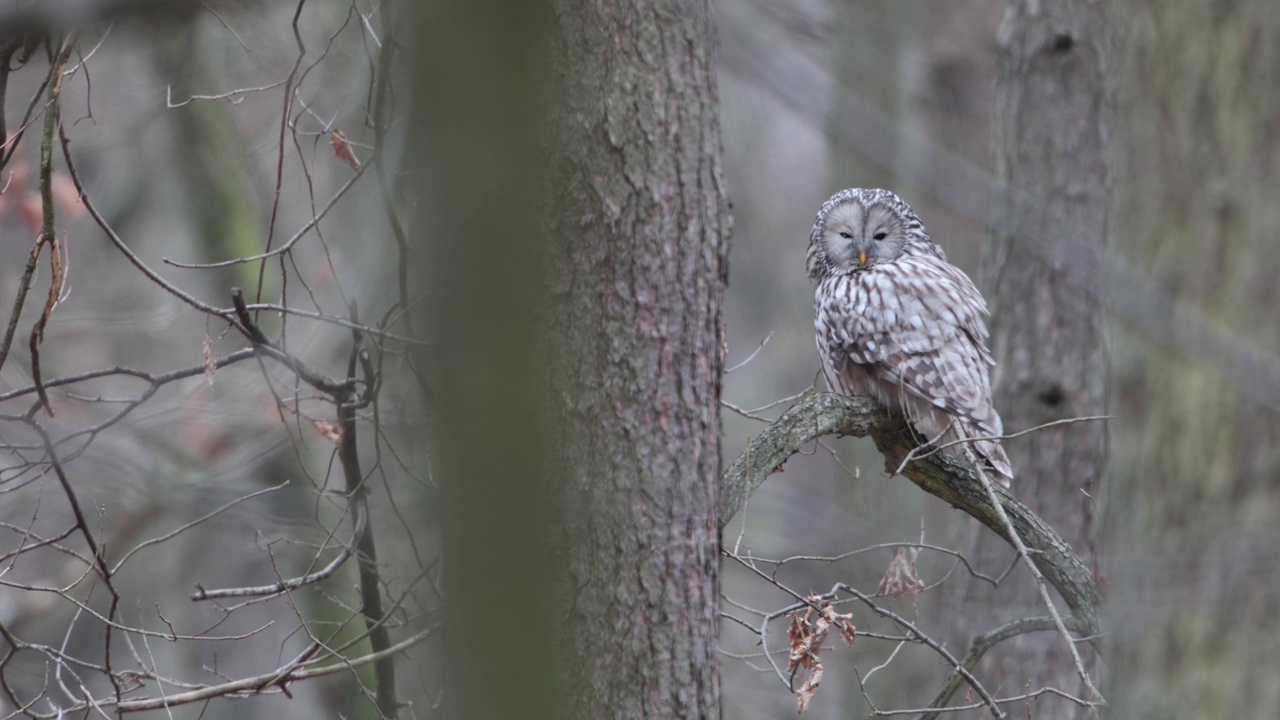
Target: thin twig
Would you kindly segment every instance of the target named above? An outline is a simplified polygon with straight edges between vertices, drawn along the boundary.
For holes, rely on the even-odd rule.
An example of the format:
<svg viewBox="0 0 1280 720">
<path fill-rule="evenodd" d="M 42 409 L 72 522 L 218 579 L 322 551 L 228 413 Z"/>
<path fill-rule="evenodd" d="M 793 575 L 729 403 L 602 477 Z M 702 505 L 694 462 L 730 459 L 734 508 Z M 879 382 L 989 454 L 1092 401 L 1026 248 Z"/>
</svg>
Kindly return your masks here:
<svg viewBox="0 0 1280 720">
<path fill-rule="evenodd" d="M 1045 423 L 1013 433 L 1001 435 L 989 435 L 968 437 L 941 444 L 936 444 L 932 441 L 920 445 L 916 450 L 928 450 L 920 454 L 913 450 L 900 464 L 895 474 L 899 474 L 908 462 L 930 456 L 942 450 L 953 446 L 970 444 L 976 441 L 1000 441 L 1015 438 L 1056 426 L 1081 422 L 1100 421 L 1115 419 L 1114 415 L 1104 415 L 1100 416 L 1086 416 L 1061 419 Z"/>
<path fill-rule="evenodd" d="M 874 545 L 831 556 L 819 556 L 799 555 L 791 556 L 779 560 L 775 560 L 753 556 L 752 561 L 760 563 L 772 564 L 779 566 L 794 562 L 823 562 L 829 564 L 858 555 L 877 550 L 904 547 L 924 549 L 952 556 L 964 565 L 970 574 L 974 577 L 990 584 L 994 587 L 998 586 L 998 580 L 975 570 L 964 555 L 957 551 L 939 546 L 923 543 L 901 542 L 893 542 Z"/>
<path fill-rule="evenodd" d="M 834 599 L 839 591 L 849 594 L 866 604 L 872 612 L 894 622 L 911 633 L 913 637 L 932 649 L 948 661 L 949 665 L 967 681 L 984 701 L 996 718 L 1005 718 L 1004 714 L 980 682 L 943 646 L 924 633 L 912 623 L 899 615 L 878 605 L 868 596 L 844 583 L 836 583 L 829 592 L 816 597 L 824 599 Z M 729 554 L 730 558 L 776 587 L 796 598 L 798 603 L 771 613 L 763 620 L 760 632 L 762 647 L 779 677 L 790 691 L 794 691 L 790 679 L 784 675 L 768 653 L 767 642 L 767 624 L 771 620 L 803 607 L 815 607 L 810 599 L 781 584 L 774 578 L 765 573 L 744 558 Z"/>
<path fill-rule="evenodd" d="M 1059 633 L 1065 640 L 1078 675 L 1085 686 L 1090 691 L 1090 702 L 1105 702 L 1086 671 L 1074 641 L 1055 605 L 1048 591 L 1048 585 L 1038 567 L 1031 559 L 1028 549 L 1009 518 L 996 494 L 992 481 L 972 453 L 966 453 L 974 464 L 974 469 L 996 512 L 1004 526 L 1010 540 L 1034 577 L 1040 594 Z M 1090 705 L 1092 717 L 1099 717 L 1095 706 Z"/>
<path fill-rule="evenodd" d="M 283 594 L 326 579 L 332 576 L 353 554 L 354 542 L 342 544 L 340 553 L 324 567 L 319 570 L 297 578 L 283 579 L 269 585 L 214 589 L 208 590 L 198 585 L 196 591 L 189 596 L 193 602 L 238 597 L 268 597 Z M 365 519 L 359 517 L 352 534 L 355 538 L 359 538 L 365 530 Z M 358 512 L 363 508 L 353 504 L 353 510 Z"/>
<path fill-rule="evenodd" d="M 758 355 L 773 336 L 773 332 L 771 330 L 760 342 L 753 352 L 745 359 L 724 371 L 724 374 L 727 375 L 744 366 L 753 360 Z"/>
</svg>

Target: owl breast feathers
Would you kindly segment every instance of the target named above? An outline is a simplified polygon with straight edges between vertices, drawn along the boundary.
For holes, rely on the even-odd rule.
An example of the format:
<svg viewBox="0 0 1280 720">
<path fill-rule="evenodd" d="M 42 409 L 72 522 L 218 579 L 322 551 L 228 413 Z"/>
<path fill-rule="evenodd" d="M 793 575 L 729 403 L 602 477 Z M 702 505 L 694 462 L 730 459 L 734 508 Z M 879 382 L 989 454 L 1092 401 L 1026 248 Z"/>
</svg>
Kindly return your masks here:
<svg viewBox="0 0 1280 720">
<path fill-rule="evenodd" d="M 959 269 L 947 262 L 943 250 L 932 241 L 912 209 L 893 193 L 883 190 L 848 189 L 834 195 L 819 211 L 812 231 L 807 260 L 808 274 L 815 283 L 815 319 L 816 341 L 826 379 L 833 392 L 874 397 L 889 409 L 906 417 L 925 438 L 940 445 L 963 440 L 1007 488 L 1014 473 L 997 437 L 1003 433 L 1002 422 L 992 403 L 989 369 L 995 363 L 987 347 L 986 304 L 971 280 Z"/>
</svg>

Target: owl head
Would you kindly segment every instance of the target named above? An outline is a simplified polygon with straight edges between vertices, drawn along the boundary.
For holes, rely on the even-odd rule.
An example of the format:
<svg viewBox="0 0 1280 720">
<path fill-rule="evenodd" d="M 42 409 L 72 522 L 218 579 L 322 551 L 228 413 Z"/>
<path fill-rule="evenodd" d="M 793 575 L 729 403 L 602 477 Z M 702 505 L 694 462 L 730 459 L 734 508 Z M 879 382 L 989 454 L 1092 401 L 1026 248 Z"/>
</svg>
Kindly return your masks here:
<svg viewBox="0 0 1280 720">
<path fill-rule="evenodd" d="M 901 198 L 888 190 L 851 188 L 836 193 L 823 205 L 816 218 L 811 234 L 807 260 L 808 275 L 815 282 L 829 276 L 861 271 L 895 260 L 905 254 L 927 253 L 945 259 L 941 249 L 931 241 L 918 217 Z"/>
</svg>

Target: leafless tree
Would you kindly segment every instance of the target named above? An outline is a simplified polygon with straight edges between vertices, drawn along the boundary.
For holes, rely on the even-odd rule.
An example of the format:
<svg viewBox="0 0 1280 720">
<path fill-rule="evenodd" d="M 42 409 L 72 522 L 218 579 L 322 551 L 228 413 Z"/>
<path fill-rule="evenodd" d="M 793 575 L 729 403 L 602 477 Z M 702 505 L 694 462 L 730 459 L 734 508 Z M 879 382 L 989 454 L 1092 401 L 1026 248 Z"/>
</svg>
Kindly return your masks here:
<svg viewBox="0 0 1280 720">
<path fill-rule="evenodd" d="M 0 294 L 8 303 L 0 350 L 0 715 L 350 716 L 711 717 L 798 703 L 808 716 L 1165 716 L 1187 710 L 1265 718 L 1277 699 L 1265 669 L 1277 595 L 1266 579 L 1278 390 L 1271 263 L 1276 13 L 1262 2 L 1138 4 L 1128 19 L 1089 3 L 1015 4 L 1000 36 L 1001 3 L 868 0 L 400 3 L 364 0 L 264 4 L 89 0 L 0 7 Z M 889 186 L 908 198 L 993 302 L 999 397 L 1019 482 L 1009 494 L 865 401 L 816 392 L 808 288 L 801 259 L 814 204 L 848 184 Z M 728 286 L 729 189 L 738 197 L 733 286 Z M 1116 356 L 1107 361 L 1099 337 L 1104 313 Z M 748 173 L 750 152 L 775 163 Z M 1106 411 L 1108 365 L 1118 393 Z"/>
<path fill-rule="evenodd" d="M 398 94 L 400 31 L 389 3 L 328 4 L 231 14 L 228 7 L 190 6 L 177 14 L 155 13 L 153 3 L 86 4 L 49 14 L 34 6 L 6 10 L 0 47 L 0 91 L 7 113 L 1 118 L 5 254 L 14 258 L 25 243 L 26 265 L 4 284 L 11 298 L 0 356 L 4 377 L 2 590 L 0 704 L 6 716 L 114 715 L 208 704 L 216 698 L 259 696 L 266 715 L 274 699 L 295 697 L 314 714 L 354 713 L 366 697 L 382 716 L 397 716 L 402 699 L 425 696 L 416 678 L 408 695 L 397 692 L 395 658 L 429 638 L 439 625 L 436 561 L 411 522 L 410 492 L 432 484 L 423 456 L 404 443 L 404 418 L 417 414 L 409 313 L 415 291 L 403 272 L 381 288 L 367 279 L 394 268 L 406 245 L 401 227 L 406 208 L 387 151 L 391 129 L 404 110 Z M 351 692 L 326 698 L 319 679 L 337 675 Z M 281 63 L 255 67 L 254 59 L 278 51 Z M 131 48 L 142 39 L 164 37 L 146 53 Z"/>
</svg>

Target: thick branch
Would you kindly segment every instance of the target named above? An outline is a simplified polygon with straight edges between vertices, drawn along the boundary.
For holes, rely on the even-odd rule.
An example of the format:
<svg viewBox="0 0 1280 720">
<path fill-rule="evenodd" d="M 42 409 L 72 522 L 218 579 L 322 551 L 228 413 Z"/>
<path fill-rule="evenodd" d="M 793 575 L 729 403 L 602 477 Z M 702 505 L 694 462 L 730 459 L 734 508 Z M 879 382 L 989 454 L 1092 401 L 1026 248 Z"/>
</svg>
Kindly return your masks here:
<svg viewBox="0 0 1280 720">
<path fill-rule="evenodd" d="M 721 479 L 720 521 L 721 529 L 739 511 L 754 490 L 806 444 L 826 435 L 871 437 L 885 458 L 886 470 L 892 474 L 917 445 L 914 434 L 904 421 L 889 416 L 871 399 L 819 393 L 795 405 L 749 443 L 745 451 L 731 465 Z M 1063 539 L 1046 523 L 1003 488 L 995 488 L 1003 508 L 1028 549 L 1035 564 L 1063 598 L 1087 635 L 1099 633 L 1098 614 L 1103 597 L 1090 570 Z M 907 462 L 901 474 L 926 491 L 970 514 L 1006 540 L 1010 540 L 979 479 L 965 461 L 938 453 Z"/>
</svg>

